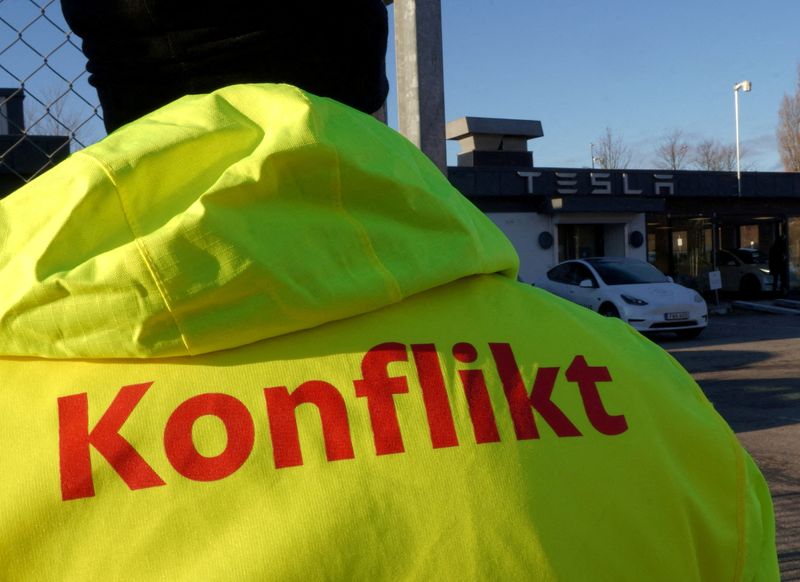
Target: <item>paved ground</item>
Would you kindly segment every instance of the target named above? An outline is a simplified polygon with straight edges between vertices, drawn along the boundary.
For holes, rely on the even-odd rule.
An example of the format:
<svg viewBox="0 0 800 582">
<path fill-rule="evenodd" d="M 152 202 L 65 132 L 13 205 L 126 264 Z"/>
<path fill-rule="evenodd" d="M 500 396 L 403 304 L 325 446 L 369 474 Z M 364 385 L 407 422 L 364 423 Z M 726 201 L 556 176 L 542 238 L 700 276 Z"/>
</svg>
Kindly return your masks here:
<svg viewBox="0 0 800 582">
<path fill-rule="evenodd" d="M 730 314 L 713 316 L 708 329 L 697 340 L 679 341 L 666 336 L 655 339 L 689 370 L 712 402 L 735 430 L 740 440 L 760 466 L 768 481 L 776 509 L 778 551 L 783 581 L 800 581 L 800 316 L 775 315 L 735 312 Z"/>
</svg>

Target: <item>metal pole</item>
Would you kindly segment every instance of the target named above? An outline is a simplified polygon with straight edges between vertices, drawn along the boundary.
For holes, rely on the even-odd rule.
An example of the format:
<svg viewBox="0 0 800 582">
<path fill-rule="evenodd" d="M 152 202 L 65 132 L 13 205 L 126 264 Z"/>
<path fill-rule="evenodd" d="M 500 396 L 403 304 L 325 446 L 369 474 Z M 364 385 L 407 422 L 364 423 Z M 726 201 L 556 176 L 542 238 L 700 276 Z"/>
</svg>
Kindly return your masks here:
<svg viewBox="0 0 800 582">
<path fill-rule="evenodd" d="M 735 114 L 736 136 L 736 153 L 737 175 L 737 182 L 738 196 L 741 197 L 741 183 L 740 160 L 739 120 L 739 99 L 738 97 L 740 88 L 745 92 L 749 92 L 752 86 L 751 81 L 745 80 L 734 85 Z"/>
<path fill-rule="evenodd" d="M 591 168 L 595 170 L 595 159 L 593 150 L 594 148 L 594 144 L 590 142 L 590 148 Z"/>
<path fill-rule="evenodd" d="M 738 98 L 739 92 L 739 86 L 738 84 L 734 86 L 735 109 L 735 119 L 736 141 L 736 157 L 737 179 L 737 184 L 738 196 L 741 197 L 741 183 L 740 160 L 739 124 L 739 102 Z"/>
<path fill-rule="evenodd" d="M 397 69 L 398 126 L 401 133 L 424 152 L 446 176 L 447 170 L 446 153 L 441 8 L 441 0 L 394 0 L 396 65 Z"/>
<path fill-rule="evenodd" d="M 717 223 L 717 213 L 712 210 L 711 217 L 712 239 L 712 271 L 718 271 L 717 256 L 719 247 L 717 237 L 718 236 L 717 231 L 718 226 Z M 714 289 L 715 305 L 719 306 L 719 289 Z"/>
</svg>

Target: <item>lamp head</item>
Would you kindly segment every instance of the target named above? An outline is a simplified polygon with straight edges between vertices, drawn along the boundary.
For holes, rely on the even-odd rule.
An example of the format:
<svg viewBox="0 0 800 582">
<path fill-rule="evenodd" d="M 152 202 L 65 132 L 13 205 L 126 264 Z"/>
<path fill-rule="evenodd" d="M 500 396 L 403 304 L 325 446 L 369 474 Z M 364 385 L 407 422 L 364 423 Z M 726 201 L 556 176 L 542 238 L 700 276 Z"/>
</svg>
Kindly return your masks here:
<svg viewBox="0 0 800 582">
<path fill-rule="evenodd" d="M 734 87 L 734 91 L 737 91 L 741 89 L 742 91 L 747 92 L 751 91 L 752 85 L 751 81 L 745 80 L 736 84 Z"/>
</svg>

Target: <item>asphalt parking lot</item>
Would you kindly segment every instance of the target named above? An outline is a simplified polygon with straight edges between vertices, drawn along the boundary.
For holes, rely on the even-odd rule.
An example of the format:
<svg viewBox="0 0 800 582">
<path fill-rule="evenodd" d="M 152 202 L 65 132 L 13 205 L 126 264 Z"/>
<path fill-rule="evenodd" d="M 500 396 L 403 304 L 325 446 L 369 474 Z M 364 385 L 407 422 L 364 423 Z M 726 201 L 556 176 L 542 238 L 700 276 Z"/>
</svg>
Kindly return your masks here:
<svg viewBox="0 0 800 582">
<path fill-rule="evenodd" d="M 776 511 L 778 552 L 783 581 L 800 581 L 800 316 L 733 312 L 728 314 L 712 316 L 709 327 L 698 339 L 683 342 L 666 335 L 653 339 L 681 362 L 693 376 L 717 409 L 733 428 L 742 443 L 758 463 L 770 486 Z"/>
</svg>

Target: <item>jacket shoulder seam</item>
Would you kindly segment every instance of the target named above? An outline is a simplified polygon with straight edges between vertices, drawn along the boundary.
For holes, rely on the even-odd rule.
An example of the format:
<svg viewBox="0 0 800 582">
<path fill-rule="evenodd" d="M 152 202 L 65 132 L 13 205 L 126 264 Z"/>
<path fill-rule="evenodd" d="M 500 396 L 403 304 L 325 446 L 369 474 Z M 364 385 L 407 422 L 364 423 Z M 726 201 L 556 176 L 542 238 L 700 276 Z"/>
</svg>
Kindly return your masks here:
<svg viewBox="0 0 800 582">
<path fill-rule="evenodd" d="M 179 321 L 172 308 L 170 299 L 165 285 L 158 274 L 156 267 L 141 237 L 134 227 L 130 215 L 120 188 L 115 177 L 114 172 L 102 159 L 85 152 L 78 152 L 74 155 L 81 155 L 91 160 L 102 170 L 112 187 L 117 197 L 126 224 L 131 233 L 139 255 L 152 279 L 158 291 L 162 301 L 179 334 L 187 354 L 191 354 L 186 336 Z"/>
</svg>

